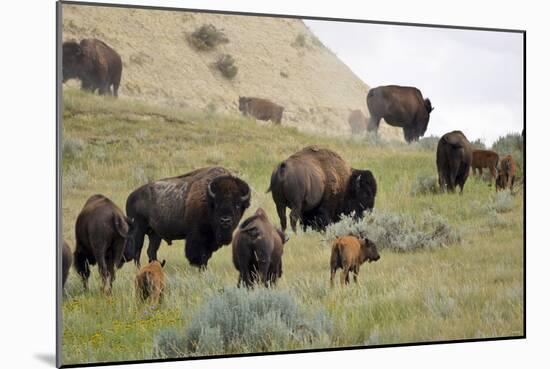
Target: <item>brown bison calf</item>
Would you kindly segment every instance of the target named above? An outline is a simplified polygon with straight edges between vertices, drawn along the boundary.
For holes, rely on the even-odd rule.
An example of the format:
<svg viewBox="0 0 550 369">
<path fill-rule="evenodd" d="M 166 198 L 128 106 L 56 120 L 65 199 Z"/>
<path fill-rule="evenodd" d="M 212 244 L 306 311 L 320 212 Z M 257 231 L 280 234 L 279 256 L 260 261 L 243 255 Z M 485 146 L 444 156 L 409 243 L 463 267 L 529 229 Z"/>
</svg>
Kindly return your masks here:
<svg viewBox="0 0 550 369">
<path fill-rule="evenodd" d="M 165 275 L 163 268 L 165 264 L 164 260 L 161 262 L 154 260 L 147 265 L 141 268 L 136 277 L 135 281 L 136 295 L 140 301 L 144 301 L 150 298 L 152 303 L 157 304 L 161 301 L 166 284 Z"/>
<path fill-rule="evenodd" d="M 62 288 L 64 288 L 68 275 L 71 266 L 73 262 L 73 256 L 70 248 L 67 243 L 63 239 L 62 250 Z"/>
<path fill-rule="evenodd" d="M 266 99 L 251 97 L 243 97 L 239 96 L 239 110 L 246 116 L 251 116 L 257 119 L 266 121 L 270 120 L 275 123 L 281 124 L 282 116 L 284 109 L 285 108 L 272 102 Z"/>
<path fill-rule="evenodd" d="M 476 175 L 476 169 L 480 177 L 481 176 L 484 168 L 488 168 L 491 174 L 492 180 L 496 180 L 497 169 L 499 158 L 498 154 L 496 152 L 488 150 L 472 150 L 472 163 L 471 165 L 473 174 Z"/>
<path fill-rule="evenodd" d="M 507 156 L 503 158 L 500 162 L 500 167 L 498 170 L 498 175 L 496 179 L 496 190 L 502 190 L 509 188 L 511 191 L 514 184 L 516 169 L 516 164 L 514 160 L 511 155 L 507 155 Z"/>
<path fill-rule="evenodd" d="M 330 283 L 333 287 L 336 272 L 339 268 L 343 269 L 341 273 L 341 284 L 344 285 L 349 283 L 349 273 L 350 271 L 354 273 L 354 282 L 357 282 L 357 277 L 361 264 L 368 260 L 369 262 L 376 261 L 380 259 L 376 246 L 373 242 L 367 239 L 359 239 L 354 236 L 345 236 L 335 240 L 332 246 L 331 259 L 330 263 L 331 271 Z"/>
<path fill-rule="evenodd" d="M 232 243 L 233 262 L 235 267 L 239 272 L 239 278 L 238 285 L 243 284 L 250 287 L 259 280 L 268 288 L 268 283 L 274 285 L 277 279 L 281 277 L 282 273 L 282 263 L 283 245 L 287 240 L 283 232 L 275 228 L 270 222 L 265 212 L 262 208 L 258 208 L 254 215 L 245 220 L 238 229 Z"/>
</svg>

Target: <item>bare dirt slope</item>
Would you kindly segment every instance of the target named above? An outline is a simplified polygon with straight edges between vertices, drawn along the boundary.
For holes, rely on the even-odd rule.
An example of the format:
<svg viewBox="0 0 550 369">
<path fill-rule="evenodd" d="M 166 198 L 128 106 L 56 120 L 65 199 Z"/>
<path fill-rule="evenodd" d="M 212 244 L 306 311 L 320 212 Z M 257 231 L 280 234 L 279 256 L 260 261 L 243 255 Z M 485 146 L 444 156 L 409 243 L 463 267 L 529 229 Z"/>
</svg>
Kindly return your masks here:
<svg viewBox="0 0 550 369">
<path fill-rule="evenodd" d="M 368 115 L 365 100 L 369 87 L 315 37 L 301 20 L 276 18 L 149 10 L 63 5 L 63 40 L 89 38 L 101 39 L 118 51 L 124 64 L 120 93 L 121 98 L 129 97 L 161 105 L 204 109 L 210 111 L 238 113 L 238 95 L 267 98 L 286 107 L 282 123 L 304 131 L 334 135 L 351 134 L 347 119 L 350 109 L 360 109 Z M 198 51 L 188 43 L 188 36 L 204 24 L 211 24 L 222 30 L 229 41 L 210 51 Z M 213 65 L 221 54 L 230 54 L 234 59 L 239 73 L 231 80 L 225 78 Z M 402 131 L 382 123 L 379 133 L 386 139 L 402 139 Z"/>
</svg>

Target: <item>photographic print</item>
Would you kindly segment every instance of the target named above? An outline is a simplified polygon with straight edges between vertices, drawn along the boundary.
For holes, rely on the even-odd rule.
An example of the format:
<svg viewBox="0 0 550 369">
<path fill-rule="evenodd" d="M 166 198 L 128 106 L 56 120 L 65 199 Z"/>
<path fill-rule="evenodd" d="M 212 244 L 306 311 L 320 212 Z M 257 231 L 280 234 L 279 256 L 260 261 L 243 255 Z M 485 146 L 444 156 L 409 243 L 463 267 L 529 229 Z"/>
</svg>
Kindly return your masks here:
<svg viewBox="0 0 550 369">
<path fill-rule="evenodd" d="M 390 23 L 378 21 L 315 18 L 304 15 L 275 15 L 61 2 L 58 6 L 58 178 L 58 365 L 71 366 L 280 353 L 517 338 L 525 338 L 525 162 L 524 85 L 525 31 Z"/>
</svg>

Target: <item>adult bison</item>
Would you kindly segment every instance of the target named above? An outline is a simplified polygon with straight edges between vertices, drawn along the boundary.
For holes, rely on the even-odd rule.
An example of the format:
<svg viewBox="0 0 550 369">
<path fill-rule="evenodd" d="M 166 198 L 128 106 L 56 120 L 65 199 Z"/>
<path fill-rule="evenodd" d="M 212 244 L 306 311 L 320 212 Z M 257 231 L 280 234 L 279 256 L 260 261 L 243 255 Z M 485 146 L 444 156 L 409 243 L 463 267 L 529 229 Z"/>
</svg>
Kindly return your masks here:
<svg viewBox="0 0 550 369">
<path fill-rule="evenodd" d="M 369 123 L 367 127 L 367 131 L 377 131 L 382 117 L 390 126 L 403 127 L 404 137 L 407 142 L 416 141 L 425 134 L 433 107 L 429 99 L 424 99 L 420 90 L 414 87 L 408 87 L 391 85 L 389 86 L 382 86 L 370 89 L 367 95 L 367 105 L 370 115 Z"/>
<path fill-rule="evenodd" d="M 486 150 L 474 149 L 472 152 L 472 166 L 471 164 L 473 174 L 475 175 L 477 170 L 478 171 L 480 178 L 483 172 L 483 168 L 488 168 L 491 174 L 492 180 L 496 180 L 497 169 L 499 158 L 498 154 L 495 152 L 490 150 Z"/>
<path fill-rule="evenodd" d="M 377 185 L 373 174 L 368 170 L 360 170 L 351 168 L 338 154 L 328 149 L 312 146 L 308 146 L 277 165 L 272 174 L 270 186 L 267 192 L 271 191 L 283 231 L 286 229 L 286 208 L 291 208 L 290 217 L 292 229 L 296 232 L 296 225 L 299 220 L 304 227 L 309 225 L 319 230 L 324 230 L 328 224 L 338 221 L 342 214 L 348 215 L 354 213 L 356 217 L 361 217 L 364 211 L 373 209 L 377 189 Z"/>
<path fill-rule="evenodd" d="M 117 206 L 110 199 L 100 194 L 90 196 L 77 218 L 75 227 L 76 245 L 74 256 L 74 263 L 77 273 L 81 276 L 85 290 L 90 273 L 89 266 L 97 263 L 102 281 L 103 292 L 107 294 L 111 292 L 112 284 L 115 279 L 115 265 L 121 267 L 123 263 L 123 254 L 126 249 L 131 250 L 132 246 L 128 234 L 131 229 L 131 223 Z"/>
<path fill-rule="evenodd" d="M 64 42 L 62 46 L 62 64 L 63 82 L 69 79 L 75 78 L 81 80 L 81 89 L 93 92 L 97 89 L 100 95 L 111 94 L 118 97 L 118 89 L 120 84 L 122 71 L 122 63 L 120 55 L 114 50 L 102 41 L 95 39 L 84 39 L 79 43 L 72 41 Z"/>
<path fill-rule="evenodd" d="M 231 174 L 227 169 L 220 167 L 206 167 L 180 176 L 158 180 L 141 186 L 130 194 L 126 203 L 126 213 L 135 221 L 135 228 L 131 235 L 135 245 L 134 259 L 138 266 L 145 235 L 149 236 L 149 244 L 147 252 L 150 261 L 157 260 L 157 251 L 163 239 L 169 244 L 174 240 L 186 239 L 185 254 L 191 265 L 206 268 L 211 255 L 223 245 L 231 244 L 233 231 L 237 226 L 244 212 L 250 205 L 250 189 L 247 183 Z"/>
<path fill-rule="evenodd" d="M 445 134 L 441 138 L 438 143 L 437 149 L 436 160 L 439 178 L 439 184 L 441 192 L 447 189 L 448 192 L 454 192 L 457 184 L 460 188 L 460 193 L 462 194 L 464 185 L 468 177 L 472 161 L 472 149 L 469 141 L 461 131 L 456 130 Z"/>
<path fill-rule="evenodd" d="M 348 123 L 350 126 L 352 134 L 356 135 L 364 133 L 367 127 L 367 119 L 361 110 L 357 109 L 351 111 L 348 118 Z"/>
<path fill-rule="evenodd" d="M 246 116 L 251 116 L 257 119 L 266 121 L 270 120 L 274 123 L 281 124 L 284 107 L 276 104 L 266 99 L 251 97 L 245 97 L 239 96 L 239 110 Z"/>
</svg>

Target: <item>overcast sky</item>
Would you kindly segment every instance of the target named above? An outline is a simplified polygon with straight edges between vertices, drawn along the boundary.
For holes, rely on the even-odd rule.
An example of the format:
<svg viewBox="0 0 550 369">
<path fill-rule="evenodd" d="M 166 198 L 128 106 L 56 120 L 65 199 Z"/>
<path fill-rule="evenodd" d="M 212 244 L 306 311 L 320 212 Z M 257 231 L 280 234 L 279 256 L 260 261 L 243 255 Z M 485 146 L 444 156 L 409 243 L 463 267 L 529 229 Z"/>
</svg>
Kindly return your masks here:
<svg viewBox="0 0 550 369">
<path fill-rule="evenodd" d="M 501 135 L 512 132 L 521 132 L 523 125 L 523 34 L 511 33 L 385 25 L 305 20 L 308 26 L 326 46 L 330 48 L 359 77 L 371 87 L 392 84 L 414 86 L 420 89 L 425 97 L 430 99 L 435 109 L 431 115 L 426 135 L 441 135 L 456 128 L 462 130 L 470 140 L 481 138 L 489 145 Z"/>
</svg>

